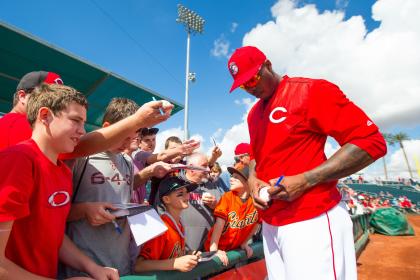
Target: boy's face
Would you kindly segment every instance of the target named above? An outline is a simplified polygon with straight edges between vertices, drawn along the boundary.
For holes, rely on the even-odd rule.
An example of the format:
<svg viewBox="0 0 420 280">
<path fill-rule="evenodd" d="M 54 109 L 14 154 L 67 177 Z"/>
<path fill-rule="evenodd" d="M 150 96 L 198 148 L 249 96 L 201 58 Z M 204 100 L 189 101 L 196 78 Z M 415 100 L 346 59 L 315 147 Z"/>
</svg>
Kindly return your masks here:
<svg viewBox="0 0 420 280">
<path fill-rule="evenodd" d="M 247 185 L 247 182 L 239 175 L 235 173 L 232 174 L 230 178 L 230 190 L 233 191 L 243 191 Z"/>
<path fill-rule="evenodd" d="M 139 148 L 144 151 L 153 152 L 154 152 L 156 144 L 156 134 L 152 135 L 147 135 L 140 137 L 140 141 Z"/>
<path fill-rule="evenodd" d="M 172 192 L 167 195 L 163 196 L 162 199 L 165 205 L 180 210 L 188 208 L 189 204 L 189 194 L 185 186 Z"/>
<path fill-rule="evenodd" d="M 170 149 L 174 149 L 180 146 L 182 144 L 175 142 L 169 142 L 168 145 L 167 149 L 169 150 Z M 183 156 L 181 155 L 179 156 L 178 156 L 170 160 L 170 163 L 179 163 L 183 158 Z"/>
<path fill-rule="evenodd" d="M 68 153 L 72 152 L 82 136 L 86 133 L 84 126 L 86 119 L 86 109 L 85 107 L 74 102 L 71 102 L 67 107 L 67 108 L 60 112 L 55 115 L 51 114 L 51 118 L 49 122 L 48 131 L 50 135 L 52 141 L 52 145 L 55 151 L 59 153 Z"/>
</svg>

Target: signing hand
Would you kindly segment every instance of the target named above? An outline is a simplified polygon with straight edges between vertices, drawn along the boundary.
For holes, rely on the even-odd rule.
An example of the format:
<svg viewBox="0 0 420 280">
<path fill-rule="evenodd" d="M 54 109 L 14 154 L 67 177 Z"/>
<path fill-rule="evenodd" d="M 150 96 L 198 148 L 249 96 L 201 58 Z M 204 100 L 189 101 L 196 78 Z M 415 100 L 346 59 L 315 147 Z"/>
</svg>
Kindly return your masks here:
<svg viewBox="0 0 420 280">
<path fill-rule="evenodd" d="M 187 272 L 191 270 L 197 265 L 199 256 L 195 255 L 184 255 L 186 256 L 179 257 L 175 259 L 174 264 L 174 269 L 178 270 L 182 272 Z"/>
<path fill-rule="evenodd" d="M 279 186 L 274 186 L 278 179 L 277 178 L 270 180 L 271 188 L 267 189 L 271 199 L 276 199 L 288 201 L 292 201 L 298 198 L 306 191 L 311 187 L 303 174 L 299 174 L 297 175 L 284 177 Z"/>
</svg>

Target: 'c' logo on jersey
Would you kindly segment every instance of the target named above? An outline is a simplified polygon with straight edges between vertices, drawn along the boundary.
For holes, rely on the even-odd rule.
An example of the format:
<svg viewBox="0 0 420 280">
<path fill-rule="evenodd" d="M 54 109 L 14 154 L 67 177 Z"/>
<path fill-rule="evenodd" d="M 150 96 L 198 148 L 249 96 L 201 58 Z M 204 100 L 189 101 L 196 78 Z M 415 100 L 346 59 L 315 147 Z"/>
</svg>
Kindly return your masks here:
<svg viewBox="0 0 420 280">
<path fill-rule="evenodd" d="M 70 200 L 70 196 L 68 192 L 66 191 L 57 191 L 50 195 L 50 196 L 48 199 L 49 204 L 54 207 L 58 207 L 66 205 Z"/>
<path fill-rule="evenodd" d="M 275 124 L 283 122 L 286 118 L 283 113 L 288 113 L 287 112 L 287 109 L 283 107 L 275 107 L 271 112 L 269 116 L 270 121 Z M 277 118 L 275 118 L 275 113 L 276 115 Z M 279 113 L 277 113 L 278 111 Z M 281 113 L 279 112 L 283 112 Z M 281 117 L 278 117 L 279 116 Z"/>
</svg>

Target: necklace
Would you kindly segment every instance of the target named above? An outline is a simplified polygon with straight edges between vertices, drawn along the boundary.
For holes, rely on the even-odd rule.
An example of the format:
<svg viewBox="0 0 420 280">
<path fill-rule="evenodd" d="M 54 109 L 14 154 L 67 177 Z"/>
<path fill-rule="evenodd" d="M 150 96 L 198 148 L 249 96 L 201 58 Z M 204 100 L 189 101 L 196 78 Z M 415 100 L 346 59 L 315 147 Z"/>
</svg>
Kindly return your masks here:
<svg viewBox="0 0 420 280">
<path fill-rule="evenodd" d="M 175 226 L 178 233 L 182 238 L 183 239 L 185 239 L 184 234 L 180 229 L 177 222 L 175 220 L 169 212 L 164 212 L 163 215 L 167 215 L 171 220 Z"/>
</svg>

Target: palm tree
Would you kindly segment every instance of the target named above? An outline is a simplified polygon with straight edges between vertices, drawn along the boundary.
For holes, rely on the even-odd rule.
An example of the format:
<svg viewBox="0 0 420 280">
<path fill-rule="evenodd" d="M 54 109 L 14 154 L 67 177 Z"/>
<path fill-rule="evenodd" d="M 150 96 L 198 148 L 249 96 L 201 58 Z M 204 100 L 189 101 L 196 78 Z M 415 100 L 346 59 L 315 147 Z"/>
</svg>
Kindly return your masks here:
<svg viewBox="0 0 420 280">
<path fill-rule="evenodd" d="M 391 140 L 388 144 L 392 145 L 398 142 L 403 152 L 404 157 L 406 162 L 409 173 L 411 179 L 413 178 L 412 173 L 407 156 L 405 150 L 403 143 L 403 141 L 409 140 L 410 139 L 407 134 L 406 134 L 402 132 L 392 135 Z"/>
<path fill-rule="evenodd" d="M 395 144 L 394 143 L 392 137 L 394 136 L 390 133 L 382 133 L 383 136 L 386 142 L 387 143 L 391 145 Z M 385 157 L 387 157 L 385 156 L 383 157 L 382 157 L 384 168 L 385 178 L 387 182 L 388 180 L 388 175 L 386 163 Z"/>
</svg>

